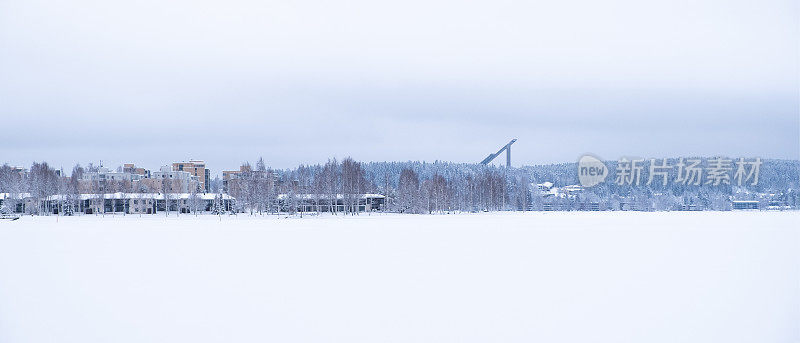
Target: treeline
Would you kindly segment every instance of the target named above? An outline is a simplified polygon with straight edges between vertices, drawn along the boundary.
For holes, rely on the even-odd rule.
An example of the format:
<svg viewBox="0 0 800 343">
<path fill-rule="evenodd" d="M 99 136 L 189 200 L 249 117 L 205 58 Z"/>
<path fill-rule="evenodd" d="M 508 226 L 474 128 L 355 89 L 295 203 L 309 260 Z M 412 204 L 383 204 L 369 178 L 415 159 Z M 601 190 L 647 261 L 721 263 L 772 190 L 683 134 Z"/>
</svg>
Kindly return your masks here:
<svg viewBox="0 0 800 343">
<path fill-rule="evenodd" d="M 580 209 L 586 202 L 600 202 L 602 209 L 619 209 L 624 204 L 632 204 L 637 210 L 656 211 L 691 208 L 707 210 L 731 210 L 731 200 L 749 200 L 767 203 L 774 203 L 795 208 L 800 207 L 800 160 L 791 160 L 765 159 L 759 170 L 758 181 L 754 186 L 749 179 L 740 186 L 733 177 L 736 165 L 730 174 L 730 182 L 717 185 L 706 184 L 705 173 L 699 186 L 674 181 L 680 177 L 674 167 L 667 174 L 667 185 L 663 184 L 660 177 L 655 177 L 654 182 L 647 184 L 650 178 L 649 161 L 644 162 L 638 185 L 618 184 L 614 182 L 618 161 L 604 161 L 610 173 L 605 182 L 584 190 L 572 198 L 550 199 L 561 209 L 571 210 Z M 558 186 L 578 184 L 577 163 L 555 164 L 523 167 L 534 180 L 551 182 Z M 705 172 L 711 158 L 692 157 L 683 159 L 698 159 L 704 161 L 699 165 Z M 679 163 L 679 158 L 669 158 L 666 163 L 672 167 Z M 539 209 L 543 206 L 534 199 L 534 209 Z"/>
<path fill-rule="evenodd" d="M 696 205 L 703 209 L 730 209 L 730 200 L 762 200 L 765 196 L 797 208 L 800 185 L 800 162 L 789 160 L 764 160 L 757 185 L 737 186 L 732 184 L 693 186 L 672 182 L 664 186 L 660 181 L 647 185 L 648 171 L 644 167 L 641 185 L 617 185 L 614 181 L 615 161 L 606 162 L 612 173 L 604 183 L 566 197 L 546 197 L 535 190 L 535 183 L 551 182 L 557 187 L 578 184 L 576 163 L 568 163 L 512 168 L 441 162 L 374 162 L 364 163 L 346 158 L 340 161 L 332 158 L 323 164 L 303 165 L 290 169 L 271 169 L 262 158 L 253 165 L 245 161 L 238 176 L 224 182 L 217 177 L 209 182 L 214 193 L 225 192 L 236 198 L 236 211 L 253 213 L 298 211 L 304 201 L 312 201 L 332 212 L 356 213 L 363 194 L 374 193 L 386 196 L 384 210 L 403 213 L 424 213 L 466 211 L 537 210 L 552 208 L 566 210 L 586 209 L 586 203 L 602 203 L 601 209 L 621 209 L 627 204 L 641 210 L 672 210 L 687 205 Z M 0 193 L 10 193 L 3 206 L 13 206 L 14 194 L 27 193 L 39 200 L 55 195 L 62 195 L 67 199 L 77 199 L 80 193 L 99 193 L 97 184 L 82 185 L 79 179 L 84 172 L 97 169 L 89 164 L 86 169 L 76 164 L 69 176 L 44 162 L 32 164 L 27 174 L 6 165 L 0 166 Z M 105 184 L 101 192 L 156 192 L 169 193 L 172 186 L 165 184 L 148 187 L 141 185 Z M 674 172 L 667 177 L 675 179 Z"/>
<path fill-rule="evenodd" d="M 374 193 L 386 196 L 385 210 L 403 213 L 431 213 L 435 212 L 528 209 L 530 198 L 528 192 L 529 181 L 524 170 L 460 164 L 450 164 L 438 170 L 412 165 L 365 163 L 355 161 L 351 158 L 346 158 L 340 162 L 332 158 L 324 164 L 310 165 L 301 165 L 293 169 L 276 170 L 267 167 L 263 159 L 259 159 L 254 166 L 247 162 L 243 164 L 237 177 L 228 181 L 226 186 L 228 193 L 236 198 L 238 210 L 254 213 L 282 211 L 293 212 L 304 198 L 327 207 L 326 211 L 336 212 L 335 201 L 343 201 L 345 212 L 355 213 L 363 194 Z"/>
<path fill-rule="evenodd" d="M 15 207 L 24 200 L 20 195 L 26 193 L 37 200 L 37 205 L 41 200 L 53 195 L 70 193 L 77 194 L 77 188 L 76 183 L 67 178 L 59 177 L 60 172 L 50 166 L 45 162 L 40 163 L 34 162 L 26 174 L 21 171 L 13 168 L 6 164 L 0 166 L 0 193 L 3 193 L 3 205 L 0 209 L 0 212 L 12 212 Z M 42 209 L 37 206 L 35 213 L 47 212 L 47 209 Z M 69 189 L 74 186 L 75 192 Z"/>
<path fill-rule="evenodd" d="M 796 190 L 800 189 L 800 161 L 794 160 L 764 159 L 759 171 L 759 180 L 757 185 L 746 185 L 745 190 L 752 192 L 765 193 L 792 189 Z M 649 159 L 643 163 L 641 178 L 641 184 L 636 186 L 625 185 L 621 186 L 613 183 L 618 161 L 604 161 L 611 174 L 604 183 L 592 188 L 593 191 L 601 195 L 607 195 L 614 194 L 625 195 L 638 189 L 644 189 L 654 192 L 670 191 L 676 194 L 681 194 L 686 191 L 695 191 L 699 188 L 712 188 L 707 186 L 699 187 L 673 182 L 678 176 L 674 168 L 668 172 L 668 184 L 664 187 L 659 179 L 649 185 L 645 184 L 649 178 Z M 575 184 L 579 184 L 576 162 L 521 167 L 535 180 L 542 182 L 548 181 L 560 186 Z M 738 189 L 733 182 L 713 187 L 730 195 Z M 699 159 L 704 162 L 699 165 L 704 169 L 708 167 L 709 158 L 697 157 L 689 157 L 683 159 Z M 667 164 L 674 167 L 678 162 L 678 158 L 668 158 Z M 656 162 L 662 162 L 659 158 Z"/>
<path fill-rule="evenodd" d="M 383 208 L 389 211 L 405 213 L 431 213 L 435 212 L 527 209 L 529 200 L 527 191 L 529 180 L 523 170 L 461 164 L 435 163 L 436 169 L 428 168 L 432 164 L 408 165 L 399 169 L 400 164 L 360 163 L 348 157 L 341 161 L 332 158 L 324 164 L 301 165 L 296 168 L 279 170 L 269 168 L 262 158 L 253 165 L 247 162 L 243 163 L 240 174 L 224 183 L 217 177 L 210 181 L 212 192 L 225 192 L 236 198 L 236 211 L 256 213 L 287 211 L 295 213 L 305 199 L 328 206 L 327 211 L 356 213 L 363 194 L 375 193 L 387 196 Z M 76 165 L 70 175 L 51 167 L 45 162 L 37 162 L 25 173 L 6 165 L 0 166 L 0 193 L 9 193 L 3 204 L 8 207 L 24 200 L 18 196 L 25 193 L 36 200 L 32 212 L 45 213 L 50 209 L 38 208 L 49 196 L 60 195 L 71 204 L 78 200 L 80 194 L 107 194 L 116 192 L 143 193 L 157 192 L 168 194 L 175 188 L 166 179 L 156 187 L 147 187 L 143 184 L 108 180 L 103 182 L 80 180 L 85 172 L 96 171 L 97 167 Z M 103 211 L 103 197 L 99 196 L 91 201 L 98 211 Z"/>
<path fill-rule="evenodd" d="M 323 204 L 329 212 L 337 212 L 339 199 L 343 202 L 343 212 L 356 213 L 362 195 L 375 189 L 366 178 L 361 163 L 355 161 L 351 158 L 344 159 L 341 163 L 333 159 L 322 165 L 306 166 L 302 165 L 295 169 L 285 170 L 276 170 L 267 167 L 262 157 L 253 167 L 249 162 L 243 163 L 238 174 L 222 186 L 217 178 L 212 184 L 212 190 L 221 192 L 223 188 L 227 188 L 227 193 L 236 198 L 236 209 L 241 212 L 259 213 L 284 211 L 292 213 L 301 208 L 301 201 L 313 199 L 315 204 Z"/>
</svg>

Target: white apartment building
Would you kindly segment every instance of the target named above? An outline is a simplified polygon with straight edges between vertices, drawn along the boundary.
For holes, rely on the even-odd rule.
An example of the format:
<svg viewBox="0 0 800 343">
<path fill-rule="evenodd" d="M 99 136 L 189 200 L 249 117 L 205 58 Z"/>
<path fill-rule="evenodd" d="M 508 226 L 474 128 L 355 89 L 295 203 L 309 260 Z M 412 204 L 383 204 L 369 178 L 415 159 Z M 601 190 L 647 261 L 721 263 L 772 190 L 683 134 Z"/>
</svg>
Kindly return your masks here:
<svg viewBox="0 0 800 343">
<path fill-rule="evenodd" d="M 173 170 L 171 166 L 168 165 L 160 167 L 159 171 L 151 172 L 150 179 L 159 180 L 172 180 L 177 181 L 172 184 L 178 189 L 171 189 L 172 192 L 185 193 L 189 192 L 190 187 L 200 187 L 200 183 L 198 177 L 193 175 L 189 172 L 185 171 Z"/>
<path fill-rule="evenodd" d="M 144 176 L 142 175 L 125 172 L 112 171 L 104 167 L 100 167 L 97 172 L 85 172 L 80 180 L 95 181 L 104 181 L 108 180 L 115 181 L 134 181 L 142 179 Z"/>
</svg>

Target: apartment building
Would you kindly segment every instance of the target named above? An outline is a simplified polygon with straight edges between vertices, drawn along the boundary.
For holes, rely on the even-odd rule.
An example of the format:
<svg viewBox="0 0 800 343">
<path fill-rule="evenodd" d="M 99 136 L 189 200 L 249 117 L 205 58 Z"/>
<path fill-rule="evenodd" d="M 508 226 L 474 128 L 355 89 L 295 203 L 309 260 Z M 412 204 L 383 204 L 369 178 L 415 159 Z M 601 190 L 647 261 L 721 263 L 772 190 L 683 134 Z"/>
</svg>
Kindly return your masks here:
<svg viewBox="0 0 800 343">
<path fill-rule="evenodd" d="M 150 175 L 150 171 L 144 168 L 138 167 L 137 167 L 132 163 L 127 163 L 123 164 L 123 172 L 127 173 L 140 175 L 146 178 L 151 176 Z"/>
<path fill-rule="evenodd" d="M 85 191 L 105 192 L 110 188 L 118 187 L 118 185 L 127 185 L 127 187 L 145 178 L 147 176 L 123 171 L 114 171 L 104 167 L 100 167 L 95 171 L 84 173 L 79 181 L 81 188 Z M 109 187 L 109 185 L 113 185 L 116 187 Z"/>
<path fill-rule="evenodd" d="M 201 160 L 190 160 L 187 162 L 176 162 L 172 163 L 172 171 L 176 171 L 187 172 L 196 177 L 202 191 L 205 192 L 210 192 L 210 170 L 206 168 L 205 162 Z"/>
<path fill-rule="evenodd" d="M 159 171 L 150 172 L 151 177 L 147 180 L 150 184 L 147 186 L 157 189 L 162 186 L 167 188 L 161 190 L 166 192 L 187 193 L 194 187 L 198 190 L 202 191 L 202 187 L 198 177 L 187 171 L 177 170 L 173 170 L 174 166 L 165 165 L 160 168 Z"/>
<path fill-rule="evenodd" d="M 27 177 L 28 173 L 28 171 L 26 168 L 17 166 L 12 166 L 10 167 L 12 172 L 17 174 L 21 177 L 23 178 Z"/>
<path fill-rule="evenodd" d="M 232 185 L 231 181 L 239 178 L 243 173 L 247 173 L 253 171 L 249 165 L 242 165 L 239 170 L 234 170 L 222 171 L 222 175 L 223 191 L 230 194 L 230 189 Z"/>
</svg>

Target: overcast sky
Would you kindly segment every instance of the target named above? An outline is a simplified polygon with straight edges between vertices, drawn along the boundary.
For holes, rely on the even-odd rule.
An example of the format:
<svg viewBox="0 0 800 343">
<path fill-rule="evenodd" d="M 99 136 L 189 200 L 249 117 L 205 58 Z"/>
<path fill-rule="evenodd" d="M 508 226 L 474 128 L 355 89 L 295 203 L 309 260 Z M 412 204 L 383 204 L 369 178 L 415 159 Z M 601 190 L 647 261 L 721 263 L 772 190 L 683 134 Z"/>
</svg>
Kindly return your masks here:
<svg viewBox="0 0 800 343">
<path fill-rule="evenodd" d="M 481 0 L 218 1 L 0 0 L 0 162 L 27 166 L 36 159 L 69 169 L 74 164 L 102 161 L 111 167 L 127 161 L 151 168 L 176 160 L 205 159 L 214 173 L 263 156 L 270 166 L 282 168 L 349 155 L 361 161 L 408 160 L 478 162 L 513 138 L 519 138 L 513 149 L 513 165 L 576 161 L 580 154 L 590 152 L 607 159 L 631 156 L 727 155 L 733 157 L 799 158 L 800 152 L 798 0 L 694 1 L 590 0 L 538 1 Z"/>
</svg>

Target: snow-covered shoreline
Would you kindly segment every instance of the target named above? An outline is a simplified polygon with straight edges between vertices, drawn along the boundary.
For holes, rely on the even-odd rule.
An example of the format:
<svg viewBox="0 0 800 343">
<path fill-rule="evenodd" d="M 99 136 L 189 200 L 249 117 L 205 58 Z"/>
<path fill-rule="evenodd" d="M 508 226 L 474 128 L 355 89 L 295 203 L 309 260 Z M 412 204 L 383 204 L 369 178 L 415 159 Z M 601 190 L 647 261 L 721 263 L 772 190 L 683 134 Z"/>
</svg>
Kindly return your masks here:
<svg viewBox="0 0 800 343">
<path fill-rule="evenodd" d="M 0 342 L 230 342 L 234 341 L 351 342 L 393 341 L 466 342 L 594 341 L 613 342 L 792 342 L 800 339 L 800 245 L 799 212 L 547 212 L 434 215 L 363 214 L 356 216 L 192 216 L 117 215 L 62 217 L 27 216 L 15 221 L 0 222 Z"/>
</svg>

